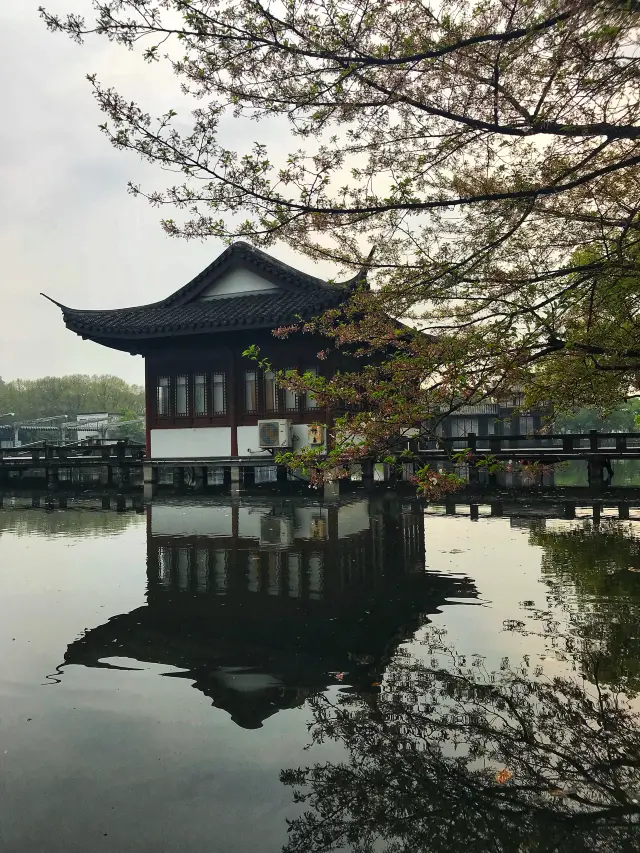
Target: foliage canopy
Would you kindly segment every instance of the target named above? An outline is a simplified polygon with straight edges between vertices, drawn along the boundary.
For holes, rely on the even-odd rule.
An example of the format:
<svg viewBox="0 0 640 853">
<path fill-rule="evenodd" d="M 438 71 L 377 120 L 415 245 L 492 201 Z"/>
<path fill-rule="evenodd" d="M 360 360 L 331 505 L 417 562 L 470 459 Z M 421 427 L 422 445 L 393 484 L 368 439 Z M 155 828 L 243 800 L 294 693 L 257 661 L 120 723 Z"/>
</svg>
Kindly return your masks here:
<svg viewBox="0 0 640 853">
<path fill-rule="evenodd" d="M 188 238 L 242 236 L 266 247 L 279 240 L 315 259 L 332 259 L 341 267 L 366 268 L 371 288 L 360 289 L 346 313 L 330 312 L 315 324 L 337 348 L 352 347 L 358 355 L 377 356 L 363 378 L 344 372 L 333 382 L 314 384 L 319 401 L 347 414 L 335 438 L 335 462 L 345 459 L 349 436 L 358 436 L 367 452 L 390 444 L 396 435 L 460 405 L 509 394 L 514 385 L 525 387 L 528 403 L 550 401 L 567 408 L 588 404 L 611 406 L 639 388 L 640 344 L 638 269 L 640 126 L 638 26 L 640 6 L 633 0 L 400 0 L 92 0 L 92 13 L 63 16 L 41 9 L 48 27 L 80 41 L 93 32 L 142 53 L 148 62 L 169 62 L 185 94 L 199 101 L 188 123 L 171 108 L 156 118 L 92 75 L 89 79 L 106 120 L 102 129 L 113 144 L 182 175 L 175 185 L 157 190 L 130 187 L 159 207 L 177 209 L 181 218 L 164 217 L 167 233 Z M 224 144 L 228 115 L 265 121 L 267 135 L 245 149 Z M 290 146 L 282 146 L 282 127 L 288 127 Z M 408 324 L 399 339 L 398 319 Z"/>
</svg>

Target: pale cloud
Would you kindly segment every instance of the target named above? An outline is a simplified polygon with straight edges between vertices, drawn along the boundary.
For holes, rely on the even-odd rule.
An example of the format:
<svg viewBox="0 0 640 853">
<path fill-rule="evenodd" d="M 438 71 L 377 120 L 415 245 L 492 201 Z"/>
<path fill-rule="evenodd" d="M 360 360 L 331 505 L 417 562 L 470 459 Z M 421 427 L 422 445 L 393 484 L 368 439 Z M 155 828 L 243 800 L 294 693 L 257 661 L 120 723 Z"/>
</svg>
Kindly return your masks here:
<svg viewBox="0 0 640 853">
<path fill-rule="evenodd" d="M 97 127 L 102 119 L 84 75 L 95 72 L 103 83 L 113 86 L 157 115 L 172 106 L 187 118 L 192 105 L 182 99 L 176 79 L 166 66 L 145 64 L 140 57 L 96 37 L 80 48 L 62 36 L 48 33 L 37 13 L 38 0 L 6 0 L 0 16 L 0 86 L 3 118 L 0 127 L 0 255 L 3 263 L 0 279 L 0 375 L 5 379 L 80 372 L 117 374 L 130 381 L 143 381 L 143 361 L 82 340 L 64 328 L 59 310 L 40 296 L 41 290 L 69 306 L 84 308 L 113 308 L 145 303 L 167 296 L 204 268 L 224 248 L 218 240 L 199 243 L 168 239 L 159 226 L 160 212 L 126 193 L 127 181 L 161 188 L 169 179 L 158 169 L 111 147 Z M 246 148 L 256 137 L 268 142 L 282 132 L 263 124 L 227 122 L 224 142 Z M 273 253 L 306 271 L 330 276 L 334 270 L 315 268 L 310 261 L 282 248 Z M 48 0 L 52 10 L 81 9 L 85 0 Z"/>
</svg>

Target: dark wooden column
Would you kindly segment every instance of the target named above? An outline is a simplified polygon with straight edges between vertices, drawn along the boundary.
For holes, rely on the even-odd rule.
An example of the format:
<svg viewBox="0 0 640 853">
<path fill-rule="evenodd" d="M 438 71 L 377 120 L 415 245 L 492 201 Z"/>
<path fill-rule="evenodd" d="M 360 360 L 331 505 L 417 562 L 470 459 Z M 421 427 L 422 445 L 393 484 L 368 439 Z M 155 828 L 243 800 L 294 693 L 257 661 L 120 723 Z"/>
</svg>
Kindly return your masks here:
<svg viewBox="0 0 640 853">
<path fill-rule="evenodd" d="M 151 366 L 148 358 L 145 358 L 145 434 L 146 452 L 147 458 L 151 458 L 151 428 L 152 418 L 154 417 L 156 401 L 156 390 L 155 386 L 156 382 L 155 373 Z"/>
<path fill-rule="evenodd" d="M 235 353 L 229 350 L 229 360 L 227 400 L 229 410 L 228 414 L 229 418 L 231 434 L 231 456 L 238 456 L 238 409 L 240 373 Z"/>
</svg>

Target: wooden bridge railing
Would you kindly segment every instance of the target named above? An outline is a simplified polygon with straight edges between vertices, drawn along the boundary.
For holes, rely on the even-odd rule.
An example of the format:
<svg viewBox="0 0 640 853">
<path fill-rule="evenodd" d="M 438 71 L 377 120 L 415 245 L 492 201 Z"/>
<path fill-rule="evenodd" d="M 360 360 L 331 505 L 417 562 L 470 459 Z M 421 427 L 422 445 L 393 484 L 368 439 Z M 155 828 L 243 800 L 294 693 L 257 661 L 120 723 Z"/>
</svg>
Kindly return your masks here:
<svg viewBox="0 0 640 853">
<path fill-rule="evenodd" d="M 62 463 L 66 461 L 97 457 L 106 461 L 110 460 L 122 462 L 126 459 L 140 459 L 144 451 L 144 445 L 123 441 L 113 444 L 85 444 L 77 443 L 61 445 L 56 445 L 43 441 L 36 446 L 30 445 L 26 447 L 10 448 L 0 448 L 0 464 L 14 462 L 23 462 L 30 461 L 33 465 L 55 462 Z"/>
<path fill-rule="evenodd" d="M 566 454 L 578 452 L 603 454 L 607 451 L 632 455 L 640 457 L 640 432 L 617 433 L 592 430 L 587 433 L 550 433 L 503 435 L 490 434 L 484 435 L 469 433 L 463 436 L 436 438 L 419 444 L 419 452 L 429 454 L 443 453 L 450 456 L 468 449 L 473 453 L 490 454 L 502 454 L 527 450 Z"/>
</svg>

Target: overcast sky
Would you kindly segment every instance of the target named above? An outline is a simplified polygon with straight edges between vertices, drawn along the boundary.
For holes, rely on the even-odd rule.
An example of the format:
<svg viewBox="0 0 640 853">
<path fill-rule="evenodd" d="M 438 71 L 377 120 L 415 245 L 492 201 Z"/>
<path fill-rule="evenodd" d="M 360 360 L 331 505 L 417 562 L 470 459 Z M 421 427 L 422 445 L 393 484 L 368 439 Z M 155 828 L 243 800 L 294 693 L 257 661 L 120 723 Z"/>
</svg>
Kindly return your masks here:
<svg viewBox="0 0 640 853">
<path fill-rule="evenodd" d="M 147 188 L 162 187 L 167 177 L 155 167 L 141 162 L 135 155 L 113 149 L 96 126 L 103 120 L 84 75 L 92 73 L 157 116 L 172 106 L 188 119 L 190 105 L 181 100 L 177 80 L 165 66 L 144 64 L 140 57 L 97 37 L 80 48 L 63 35 L 48 33 L 36 10 L 42 2 L 50 11 L 86 10 L 89 0 L 4 0 L 0 14 L 0 90 L 2 94 L 2 119 L 0 123 L 0 249 L 2 262 L 0 284 L 0 375 L 4 380 L 74 373 L 112 373 L 139 383 L 143 377 L 143 360 L 83 341 L 64 327 L 59 309 L 40 296 L 41 290 L 68 306 L 83 308 L 115 308 L 155 301 L 179 288 L 213 260 L 224 248 L 219 241 L 187 242 L 166 237 L 159 224 L 161 212 L 126 192 L 129 179 Z M 273 138 L 273 128 L 230 122 L 224 142 L 249 146 L 254 138 Z M 296 258 L 287 248 L 272 252 L 303 270 L 331 276 L 332 269 L 316 270 L 307 258 Z"/>
</svg>

